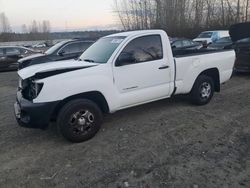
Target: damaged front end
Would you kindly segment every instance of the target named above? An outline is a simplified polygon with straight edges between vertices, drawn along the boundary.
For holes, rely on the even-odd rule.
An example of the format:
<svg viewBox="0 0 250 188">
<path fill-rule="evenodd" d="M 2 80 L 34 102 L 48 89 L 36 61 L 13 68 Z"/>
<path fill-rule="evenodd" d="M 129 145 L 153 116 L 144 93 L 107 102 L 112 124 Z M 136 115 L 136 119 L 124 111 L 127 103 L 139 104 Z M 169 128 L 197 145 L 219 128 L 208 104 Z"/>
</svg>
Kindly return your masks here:
<svg viewBox="0 0 250 188">
<path fill-rule="evenodd" d="M 38 128 L 43 129 L 47 127 L 50 121 L 51 115 L 53 112 L 58 102 L 35 103 L 32 101 L 37 98 L 43 87 L 44 83 L 38 81 L 33 78 L 28 78 L 23 80 L 19 77 L 19 83 L 18 87 L 16 103 L 14 105 L 14 109 L 16 118 L 19 125 L 23 127 L 34 128 Z"/>
<path fill-rule="evenodd" d="M 53 117 L 56 106 L 58 105 L 60 101 L 52 101 L 54 102 L 48 101 L 44 102 L 44 100 L 38 100 L 39 96 L 44 89 L 45 91 L 46 81 L 45 81 L 48 77 L 52 77 L 61 74 L 66 74 L 70 72 L 77 71 L 83 69 L 89 68 L 98 65 L 96 64 L 87 62 L 84 63 L 72 61 L 65 62 L 60 62 L 48 63 L 44 65 L 35 65 L 22 69 L 18 71 L 19 79 L 19 84 L 17 94 L 17 98 L 16 102 L 14 106 L 15 113 L 18 124 L 24 127 L 35 128 L 42 128 L 42 129 L 46 128 L 50 121 Z M 53 93 L 47 93 L 47 95 L 51 95 Z"/>
</svg>

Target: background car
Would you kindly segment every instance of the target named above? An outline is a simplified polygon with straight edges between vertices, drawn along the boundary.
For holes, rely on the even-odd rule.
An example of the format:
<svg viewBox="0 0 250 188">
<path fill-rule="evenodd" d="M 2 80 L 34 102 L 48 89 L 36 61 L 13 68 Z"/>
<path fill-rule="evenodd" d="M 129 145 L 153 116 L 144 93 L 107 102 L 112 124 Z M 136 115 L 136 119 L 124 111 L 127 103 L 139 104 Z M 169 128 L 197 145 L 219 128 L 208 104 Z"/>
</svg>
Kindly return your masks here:
<svg viewBox="0 0 250 188">
<path fill-rule="evenodd" d="M 68 40 L 60 42 L 56 44 L 47 50 L 45 53 L 41 54 L 36 54 L 19 60 L 18 63 L 19 63 L 18 68 L 21 69 L 32 65 L 50 62 L 64 60 L 73 59 L 78 58 L 92 43 L 93 45 L 93 41 L 86 41 L 79 39 L 71 39 L 73 40 Z"/>
<path fill-rule="evenodd" d="M 40 48 L 47 47 L 47 44 L 45 43 L 39 43 L 31 46 L 34 48 Z"/>
<path fill-rule="evenodd" d="M 202 33 L 198 35 L 198 37 L 193 40 L 193 41 L 202 43 L 204 47 L 206 47 L 210 44 L 215 42 L 221 38 L 226 37 L 230 36 L 229 35 L 229 31 L 225 30 L 220 30 L 222 31 L 217 30 L 219 31 L 208 31 L 202 32 Z"/>
<path fill-rule="evenodd" d="M 232 39 L 231 41 L 231 37 L 224 37 L 220 39 L 209 45 L 208 44 L 208 49 L 228 49 L 232 48 L 233 44 Z"/>
<path fill-rule="evenodd" d="M 23 47 L 15 46 L 0 46 L 0 71 L 15 70 L 18 68 L 18 60 L 21 58 L 28 56 L 32 54 L 37 53 L 37 52 L 31 49 Z"/>
<path fill-rule="evenodd" d="M 186 49 L 199 49 L 203 47 L 202 44 L 195 42 L 189 39 L 181 38 L 170 38 L 171 46 L 173 51 L 176 51 Z"/>
</svg>

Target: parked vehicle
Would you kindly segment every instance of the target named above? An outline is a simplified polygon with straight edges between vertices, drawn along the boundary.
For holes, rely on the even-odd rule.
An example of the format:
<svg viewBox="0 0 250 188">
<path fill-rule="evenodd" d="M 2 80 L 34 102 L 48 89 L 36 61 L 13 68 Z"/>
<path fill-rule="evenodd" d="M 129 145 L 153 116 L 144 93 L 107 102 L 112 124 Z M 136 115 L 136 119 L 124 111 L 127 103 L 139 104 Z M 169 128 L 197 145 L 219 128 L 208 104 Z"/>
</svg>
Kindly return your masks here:
<svg viewBox="0 0 250 188">
<path fill-rule="evenodd" d="M 31 49 L 23 47 L 15 46 L 0 46 L 0 71 L 15 70 L 17 70 L 18 64 L 17 62 L 18 60 L 19 59 L 32 54 L 37 53 L 37 52 Z"/>
<path fill-rule="evenodd" d="M 38 43 L 34 45 L 31 46 L 34 48 L 43 48 L 48 47 L 48 45 L 45 41 L 44 43 Z"/>
<path fill-rule="evenodd" d="M 223 32 L 223 30 L 221 31 L 207 31 L 203 32 L 199 35 L 197 35 L 199 36 L 192 41 L 194 41 L 202 43 L 204 47 L 206 47 L 210 44 L 215 42 L 221 38 L 226 37 L 230 36 L 229 35 L 229 31 L 225 30 Z"/>
<path fill-rule="evenodd" d="M 87 41 L 78 39 L 74 39 L 72 40 L 68 40 L 60 42 L 56 44 L 52 47 L 48 49 L 45 53 L 41 54 L 37 54 L 19 60 L 19 69 L 21 69 L 32 65 L 44 63 L 57 61 L 61 60 L 65 60 L 77 58 L 94 42 L 92 41 Z"/>
<path fill-rule="evenodd" d="M 47 126 L 52 118 L 56 120 L 62 135 L 67 139 L 73 142 L 79 142 L 87 140 L 93 137 L 99 131 L 102 121 L 102 113 L 111 113 L 134 106 L 170 97 L 179 94 L 189 94 L 191 101 L 195 104 L 200 105 L 204 105 L 210 102 L 215 92 L 220 92 L 220 84 L 229 80 L 232 74 L 235 57 L 235 53 L 233 50 L 209 51 L 200 52 L 196 50 L 183 50 L 186 54 L 180 54 L 174 58 L 168 36 L 163 30 L 145 30 L 143 31 L 135 31 L 115 34 L 101 38 L 90 47 L 80 56 L 79 60 L 72 60 L 31 66 L 18 71 L 20 78 L 19 85 L 19 89 L 17 93 L 17 101 L 14 106 L 16 117 L 19 124 L 24 127 L 43 128 Z"/>
<path fill-rule="evenodd" d="M 208 49 L 229 49 L 231 48 L 232 50 L 233 46 L 233 43 L 231 39 L 231 37 L 224 37 L 220 39 L 209 45 L 208 44 Z"/>
<path fill-rule="evenodd" d="M 189 39 L 181 38 L 170 38 L 170 40 L 171 46 L 173 51 L 187 49 L 199 49 L 203 47 L 203 45 L 197 42 L 195 42 Z"/>
<path fill-rule="evenodd" d="M 238 72 L 250 72 L 250 22 L 245 22 L 247 23 L 242 23 L 231 26 L 230 30 L 230 34 L 233 41 L 235 43 L 234 46 L 236 52 L 235 71 Z"/>
</svg>

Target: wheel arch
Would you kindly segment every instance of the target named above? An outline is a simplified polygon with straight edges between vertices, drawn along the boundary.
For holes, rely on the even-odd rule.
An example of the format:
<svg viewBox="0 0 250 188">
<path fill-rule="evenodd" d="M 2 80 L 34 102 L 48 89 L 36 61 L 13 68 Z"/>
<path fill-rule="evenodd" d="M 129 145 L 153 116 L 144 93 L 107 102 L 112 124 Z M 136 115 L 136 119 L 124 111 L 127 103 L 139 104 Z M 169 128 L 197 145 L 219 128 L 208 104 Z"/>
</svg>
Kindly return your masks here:
<svg viewBox="0 0 250 188">
<path fill-rule="evenodd" d="M 102 93 L 98 91 L 89 91 L 91 92 L 87 92 L 78 94 L 71 96 L 68 97 L 59 102 L 55 108 L 52 114 L 52 119 L 56 119 L 58 114 L 60 110 L 66 103 L 75 99 L 87 99 L 92 101 L 96 103 L 99 107 L 103 113 L 109 113 L 110 111 L 109 106 L 107 102 L 107 101 Z"/>
<path fill-rule="evenodd" d="M 216 92 L 220 92 L 220 76 L 218 68 L 212 68 L 205 70 L 198 75 L 194 83 L 195 83 L 198 77 L 202 75 L 208 76 L 212 78 L 213 79 L 215 88 L 214 88 Z"/>
</svg>

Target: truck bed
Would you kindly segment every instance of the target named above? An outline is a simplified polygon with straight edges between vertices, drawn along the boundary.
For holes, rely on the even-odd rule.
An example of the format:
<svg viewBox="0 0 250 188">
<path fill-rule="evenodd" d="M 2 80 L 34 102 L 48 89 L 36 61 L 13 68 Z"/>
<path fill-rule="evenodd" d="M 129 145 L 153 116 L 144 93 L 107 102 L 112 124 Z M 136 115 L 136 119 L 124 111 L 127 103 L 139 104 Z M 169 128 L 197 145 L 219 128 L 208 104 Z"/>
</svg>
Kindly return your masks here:
<svg viewBox="0 0 250 188">
<path fill-rule="evenodd" d="M 220 83 L 223 83 L 228 80 L 231 76 L 235 59 L 235 54 L 234 50 L 211 50 L 204 49 L 200 50 L 184 50 L 176 55 L 175 54 L 176 70 L 176 85 L 177 89 L 176 94 L 184 94 L 190 92 L 193 84 L 198 75 L 203 71 L 201 70 L 216 69 L 220 74 Z"/>
</svg>

